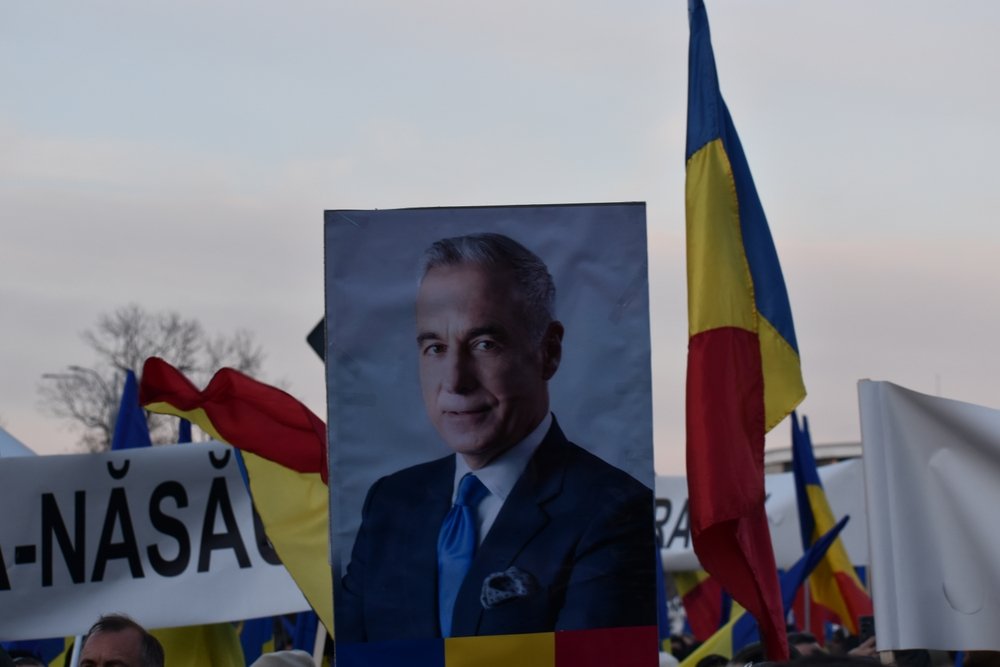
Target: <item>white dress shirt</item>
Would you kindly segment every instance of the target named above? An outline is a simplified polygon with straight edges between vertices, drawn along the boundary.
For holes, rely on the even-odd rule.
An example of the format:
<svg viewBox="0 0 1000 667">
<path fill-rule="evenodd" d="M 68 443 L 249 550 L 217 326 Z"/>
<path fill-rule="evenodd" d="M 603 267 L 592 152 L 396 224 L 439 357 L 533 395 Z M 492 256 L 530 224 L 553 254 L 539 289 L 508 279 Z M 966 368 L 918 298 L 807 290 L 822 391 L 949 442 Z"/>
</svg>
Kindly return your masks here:
<svg viewBox="0 0 1000 667">
<path fill-rule="evenodd" d="M 455 454 L 456 466 L 453 484 L 452 503 L 454 503 L 460 480 L 468 473 L 473 472 L 490 493 L 477 506 L 477 533 L 478 545 L 482 543 L 495 521 L 507 498 L 551 426 L 553 418 L 549 412 L 538 426 L 521 441 L 482 468 L 473 471 L 460 454 Z"/>
</svg>

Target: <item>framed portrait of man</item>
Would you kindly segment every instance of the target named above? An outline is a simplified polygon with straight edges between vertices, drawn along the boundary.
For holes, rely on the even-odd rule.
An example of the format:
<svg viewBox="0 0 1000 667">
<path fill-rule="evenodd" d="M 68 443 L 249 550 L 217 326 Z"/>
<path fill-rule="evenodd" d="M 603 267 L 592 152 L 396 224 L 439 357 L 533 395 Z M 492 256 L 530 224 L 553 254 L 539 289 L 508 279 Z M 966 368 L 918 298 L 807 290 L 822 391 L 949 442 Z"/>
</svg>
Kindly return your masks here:
<svg viewBox="0 0 1000 667">
<path fill-rule="evenodd" d="M 331 506 L 331 541 L 337 645 L 435 638 L 494 636 L 656 625 L 655 600 L 651 391 L 645 205 L 641 203 L 588 204 L 327 211 L 325 216 L 326 348 Z"/>
</svg>

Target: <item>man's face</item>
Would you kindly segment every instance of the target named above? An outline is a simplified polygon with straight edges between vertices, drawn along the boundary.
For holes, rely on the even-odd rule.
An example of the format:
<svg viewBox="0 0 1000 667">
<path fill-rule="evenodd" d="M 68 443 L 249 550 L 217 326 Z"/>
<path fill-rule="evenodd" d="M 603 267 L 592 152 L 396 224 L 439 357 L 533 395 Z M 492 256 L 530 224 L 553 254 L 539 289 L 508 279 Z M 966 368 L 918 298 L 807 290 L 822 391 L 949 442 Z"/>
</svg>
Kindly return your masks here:
<svg viewBox="0 0 1000 667">
<path fill-rule="evenodd" d="M 98 632 L 87 639 L 81 652 L 79 663 L 79 667 L 142 667 L 141 656 L 141 634 L 132 627 L 118 632 Z"/>
<path fill-rule="evenodd" d="M 431 269 L 425 276 L 418 292 L 416 314 L 421 390 L 429 417 L 447 446 L 463 455 L 472 469 L 478 469 L 525 437 L 548 413 L 547 381 L 557 370 L 561 351 L 562 325 L 553 322 L 539 342 L 530 333 L 511 278 L 506 272 L 492 272 L 471 264 Z"/>
</svg>

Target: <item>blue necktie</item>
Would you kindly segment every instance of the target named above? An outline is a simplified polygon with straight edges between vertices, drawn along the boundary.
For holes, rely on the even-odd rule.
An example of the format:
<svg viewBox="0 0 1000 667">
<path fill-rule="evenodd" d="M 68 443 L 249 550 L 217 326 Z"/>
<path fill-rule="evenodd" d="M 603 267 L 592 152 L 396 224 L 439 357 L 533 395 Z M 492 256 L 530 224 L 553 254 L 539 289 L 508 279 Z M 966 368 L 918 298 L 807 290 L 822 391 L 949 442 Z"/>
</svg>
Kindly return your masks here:
<svg viewBox="0 0 1000 667">
<path fill-rule="evenodd" d="M 452 620 L 456 598 L 474 556 L 477 544 L 477 532 L 476 507 L 490 492 L 474 474 L 468 473 L 461 479 L 454 504 L 445 518 L 438 536 L 438 572 L 439 618 L 442 636 L 447 637 L 451 635 Z"/>
</svg>

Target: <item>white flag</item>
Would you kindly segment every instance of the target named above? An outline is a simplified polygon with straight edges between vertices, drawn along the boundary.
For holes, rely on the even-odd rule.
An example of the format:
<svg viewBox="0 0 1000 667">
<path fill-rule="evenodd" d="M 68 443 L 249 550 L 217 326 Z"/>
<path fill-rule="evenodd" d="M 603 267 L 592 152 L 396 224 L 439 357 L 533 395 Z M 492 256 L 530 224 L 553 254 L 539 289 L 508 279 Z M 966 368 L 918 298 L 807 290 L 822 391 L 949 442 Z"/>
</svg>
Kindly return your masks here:
<svg viewBox="0 0 1000 667">
<path fill-rule="evenodd" d="M 878 649 L 1000 650 L 1000 411 L 913 392 L 887 382 L 860 381 L 859 392 L 872 571 L 871 578 Z"/>
</svg>

